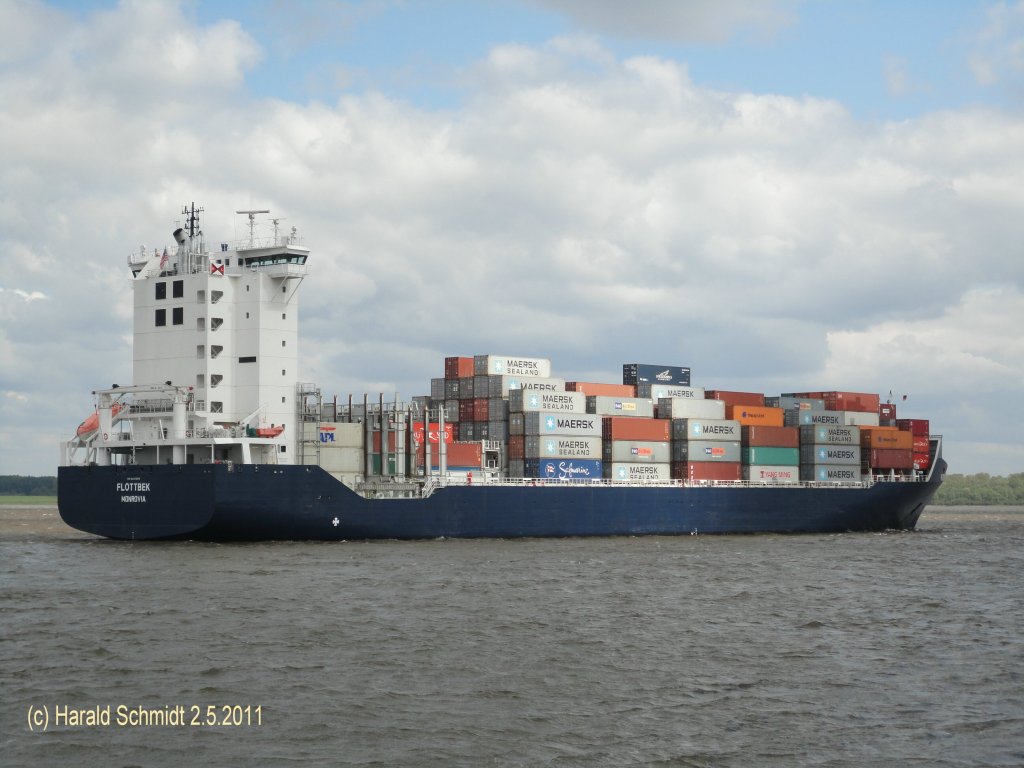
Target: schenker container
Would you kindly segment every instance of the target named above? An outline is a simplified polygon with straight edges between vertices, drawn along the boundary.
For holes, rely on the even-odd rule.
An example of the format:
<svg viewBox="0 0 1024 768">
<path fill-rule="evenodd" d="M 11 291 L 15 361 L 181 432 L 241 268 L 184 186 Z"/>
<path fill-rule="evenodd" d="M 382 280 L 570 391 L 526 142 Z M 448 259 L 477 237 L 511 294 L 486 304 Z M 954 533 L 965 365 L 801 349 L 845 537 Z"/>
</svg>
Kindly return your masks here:
<svg viewBox="0 0 1024 768">
<path fill-rule="evenodd" d="M 706 440 L 717 441 L 733 441 L 740 440 L 742 435 L 740 423 L 734 420 L 704 419 L 674 419 L 669 422 L 672 426 L 672 439 L 696 441 Z"/>
<path fill-rule="evenodd" d="M 743 479 L 751 482 L 766 483 L 795 483 L 800 481 L 800 472 L 798 466 L 744 465 L 743 470 Z"/>
<path fill-rule="evenodd" d="M 540 411 L 582 413 L 586 413 L 586 398 L 582 393 L 537 391 L 533 390 L 511 390 L 509 394 L 509 412 L 529 412 Z"/>
<path fill-rule="evenodd" d="M 603 458 L 605 462 L 658 463 L 669 463 L 672 457 L 671 442 L 610 440 L 603 443 Z"/>
<path fill-rule="evenodd" d="M 674 397 L 658 399 L 658 418 L 669 419 L 688 419 L 692 418 L 725 420 L 726 416 L 726 407 L 722 401 L 714 400 L 701 400 Z"/>
<path fill-rule="evenodd" d="M 550 436 L 529 436 L 525 436 L 524 455 L 525 459 L 551 458 L 593 459 L 602 460 L 602 441 L 600 437 L 569 436 L 554 435 Z"/>
<path fill-rule="evenodd" d="M 690 367 L 632 363 L 633 364 L 623 364 L 623 384 L 631 384 L 652 383 L 690 386 Z"/>
<path fill-rule="evenodd" d="M 523 476 L 529 478 L 560 480 L 580 480 L 601 479 L 603 470 L 601 461 L 595 460 L 549 459 L 529 459 L 524 462 L 523 469 Z"/>
<path fill-rule="evenodd" d="M 609 464 L 605 462 L 605 477 L 613 481 L 633 483 L 640 482 L 662 482 L 672 479 L 671 470 L 671 465 L 666 463 L 637 463 L 618 462 Z"/>
<path fill-rule="evenodd" d="M 536 378 L 550 378 L 551 367 L 549 359 L 499 355 L 476 355 L 474 359 L 474 375 L 506 375 Z"/>
<path fill-rule="evenodd" d="M 549 435 L 553 434 L 579 436 L 602 436 L 602 417 L 592 414 L 531 412 L 522 415 L 522 429 L 524 434 L 531 435 Z"/>
<path fill-rule="evenodd" d="M 674 462 L 683 462 L 700 463 L 704 462 L 721 463 L 739 463 L 741 459 L 741 444 L 737 441 L 733 442 L 695 441 L 673 441 L 672 446 L 672 458 Z"/>
<path fill-rule="evenodd" d="M 859 445 L 805 445 L 800 447 L 800 460 L 802 464 L 856 465 L 861 464 L 861 449 Z"/>
</svg>

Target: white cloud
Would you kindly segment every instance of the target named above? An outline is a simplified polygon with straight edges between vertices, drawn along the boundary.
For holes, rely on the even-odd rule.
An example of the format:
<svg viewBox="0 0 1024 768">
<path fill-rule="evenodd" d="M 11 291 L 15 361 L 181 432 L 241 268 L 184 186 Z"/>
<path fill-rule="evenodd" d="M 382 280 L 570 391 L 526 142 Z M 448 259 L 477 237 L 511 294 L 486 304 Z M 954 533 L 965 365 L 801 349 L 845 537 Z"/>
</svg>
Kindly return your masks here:
<svg viewBox="0 0 1024 768">
<path fill-rule="evenodd" d="M 260 53 L 245 31 L 228 22 L 197 29 L 172 6 L 127 5 L 76 24 L 56 22 L 51 46 L 13 56 L 0 74 L 0 267 L 8 309 L 0 333 L 0 390 L 62 405 L 34 411 L 31 418 L 0 408 L 5 435 L 0 466 L 25 473 L 51 473 L 56 452 L 20 450 L 42 429 L 54 443 L 80 422 L 92 388 L 130 379 L 131 351 L 124 338 L 131 302 L 125 258 L 132 251 L 166 246 L 182 205 L 194 200 L 205 207 L 204 230 L 211 242 L 242 237 L 233 210 L 265 206 L 297 228 L 314 251 L 302 290 L 302 379 L 319 382 L 326 393 L 425 392 L 446 355 L 501 352 L 551 357 L 558 376 L 618 376 L 622 362 L 676 362 L 693 367 L 696 384 L 772 392 L 826 386 L 877 391 L 906 382 L 914 387 L 909 409 L 921 404 L 948 435 L 966 434 L 968 403 L 997 375 L 1018 371 L 1006 350 L 1016 350 L 1024 269 L 1020 258 L 1024 128 L 1018 118 L 997 112 L 964 109 L 885 126 L 859 123 L 837 102 L 709 91 L 693 83 L 684 65 L 650 56 L 618 60 L 591 38 L 561 38 L 542 46 L 497 46 L 465 80 L 472 87 L 464 107 L 432 113 L 372 92 L 309 105 L 251 98 L 243 80 Z M 49 11 L 17 5 L 30 29 Z M 993 424 L 993 443 L 1011 442 L 1009 426 Z M 937 378 L 937 360 L 956 366 L 956 376 Z M 999 282 L 1005 292 L 996 301 L 979 287 Z"/>
<path fill-rule="evenodd" d="M 1024 0 L 1016 0 L 1016 2 L 999 2 L 991 5 L 987 12 L 987 25 L 976 35 L 975 48 L 969 59 L 969 66 L 977 82 L 984 87 L 1009 83 L 1019 91 L 1021 87 L 1021 79 L 1024 75 Z"/>
</svg>

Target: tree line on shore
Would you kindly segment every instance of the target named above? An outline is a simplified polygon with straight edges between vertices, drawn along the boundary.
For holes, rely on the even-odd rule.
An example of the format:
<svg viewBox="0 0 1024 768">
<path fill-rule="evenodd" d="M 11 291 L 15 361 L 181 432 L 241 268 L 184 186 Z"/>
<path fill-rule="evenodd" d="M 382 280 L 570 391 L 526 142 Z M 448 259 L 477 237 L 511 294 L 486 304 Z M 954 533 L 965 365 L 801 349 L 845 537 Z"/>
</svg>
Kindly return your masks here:
<svg viewBox="0 0 1024 768">
<path fill-rule="evenodd" d="M 936 505 L 1024 505 L 1024 473 L 1011 474 L 1007 477 L 979 473 L 972 475 L 949 474 L 931 502 Z M 30 496 L 57 496 L 57 478 L 53 476 L 34 476 L 0 475 L 0 497 L 17 495 Z"/>
</svg>

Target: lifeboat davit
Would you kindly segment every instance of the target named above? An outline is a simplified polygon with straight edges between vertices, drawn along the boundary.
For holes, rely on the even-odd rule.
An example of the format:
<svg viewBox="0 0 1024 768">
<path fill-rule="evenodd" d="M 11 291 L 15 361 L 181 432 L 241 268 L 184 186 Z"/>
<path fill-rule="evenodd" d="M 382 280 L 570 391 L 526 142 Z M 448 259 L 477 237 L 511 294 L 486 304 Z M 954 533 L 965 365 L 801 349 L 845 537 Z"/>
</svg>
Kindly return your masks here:
<svg viewBox="0 0 1024 768">
<path fill-rule="evenodd" d="M 77 436 L 85 438 L 99 429 L 99 416 L 97 410 L 78 426 L 76 432 Z M 118 414 L 122 407 L 120 403 L 114 403 L 111 408 L 112 418 Z"/>
<path fill-rule="evenodd" d="M 257 437 L 266 438 L 272 438 L 281 434 L 284 430 L 284 425 L 278 426 L 258 428 L 257 427 L 256 432 Z"/>
</svg>

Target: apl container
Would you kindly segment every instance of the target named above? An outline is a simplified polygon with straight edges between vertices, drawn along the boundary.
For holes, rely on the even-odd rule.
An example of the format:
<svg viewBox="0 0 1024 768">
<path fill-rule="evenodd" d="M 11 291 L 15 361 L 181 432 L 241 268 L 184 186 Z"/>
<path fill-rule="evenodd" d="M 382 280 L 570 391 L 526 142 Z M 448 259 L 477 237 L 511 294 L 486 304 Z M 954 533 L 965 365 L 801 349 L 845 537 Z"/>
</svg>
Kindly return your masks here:
<svg viewBox="0 0 1024 768">
<path fill-rule="evenodd" d="M 523 433 L 529 435 L 563 435 L 597 437 L 602 435 L 602 426 L 601 417 L 593 414 L 559 413 L 532 412 L 522 415 Z"/>
<path fill-rule="evenodd" d="M 751 482 L 764 483 L 799 483 L 800 477 L 799 467 L 790 465 L 784 466 L 756 465 L 743 466 L 743 479 Z"/>
<path fill-rule="evenodd" d="M 600 437 L 566 436 L 532 436 L 525 436 L 524 455 L 526 459 L 549 458 L 593 459 L 600 460 L 602 456 L 602 441 Z"/>
<path fill-rule="evenodd" d="M 635 463 L 618 462 L 609 464 L 605 462 L 605 478 L 617 482 L 631 483 L 646 482 L 663 482 L 671 479 L 671 465 L 666 463 Z"/>
<path fill-rule="evenodd" d="M 859 483 L 862 479 L 860 467 L 852 465 L 815 464 L 801 464 L 800 469 L 800 476 L 802 481 L 830 482 L 841 483 Z"/>
<path fill-rule="evenodd" d="M 672 441 L 672 462 L 702 462 L 737 463 L 741 462 L 741 444 L 737 441 L 722 442 L 704 441 Z"/>
<path fill-rule="evenodd" d="M 653 401 L 643 398 L 628 398 L 603 396 L 586 396 L 586 408 L 587 412 L 605 416 L 625 416 L 647 418 L 653 418 Z"/>
<path fill-rule="evenodd" d="M 853 465 L 859 465 L 861 461 L 861 449 L 859 445 L 805 445 L 800 447 L 800 463 L 806 464 Z"/>
<path fill-rule="evenodd" d="M 553 459 L 540 459 L 538 460 L 525 460 L 523 467 L 523 476 L 529 478 L 560 480 L 596 480 L 602 478 L 602 461 L 593 460 Z"/>
<path fill-rule="evenodd" d="M 674 419 L 670 422 L 672 427 L 672 439 L 696 441 L 704 440 L 717 441 L 736 441 L 741 439 L 742 431 L 740 423 L 734 420 L 704 419 Z"/>
<path fill-rule="evenodd" d="M 672 457 L 671 442 L 611 440 L 603 443 L 603 458 L 605 462 L 650 463 L 669 463 Z"/>
<path fill-rule="evenodd" d="M 567 392 L 555 392 L 528 390 L 510 390 L 509 395 L 509 412 L 531 412 L 540 411 L 586 413 L 586 398 L 583 394 Z"/>
<path fill-rule="evenodd" d="M 632 363 L 623 365 L 623 384 L 655 383 L 662 384 L 670 384 L 686 386 L 690 385 L 690 367 Z"/>
<path fill-rule="evenodd" d="M 775 447 L 743 447 L 741 457 L 742 463 L 750 465 L 790 466 L 795 467 L 800 464 L 800 452 L 799 448 Z"/>
<path fill-rule="evenodd" d="M 832 425 L 800 426 L 800 444 L 805 445 L 824 445 L 828 444 L 845 445 L 860 445 L 860 428 L 854 426 Z"/>
<path fill-rule="evenodd" d="M 533 378 L 550 378 L 551 365 L 548 359 L 498 355 L 476 355 L 474 359 L 474 375 L 506 375 Z"/>
<path fill-rule="evenodd" d="M 722 401 L 714 400 L 702 400 L 674 397 L 658 399 L 658 417 L 666 419 L 707 419 L 724 420 L 726 416 L 726 406 Z"/>
</svg>

